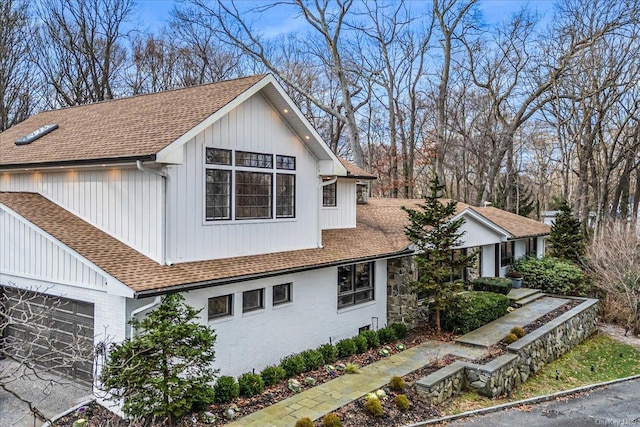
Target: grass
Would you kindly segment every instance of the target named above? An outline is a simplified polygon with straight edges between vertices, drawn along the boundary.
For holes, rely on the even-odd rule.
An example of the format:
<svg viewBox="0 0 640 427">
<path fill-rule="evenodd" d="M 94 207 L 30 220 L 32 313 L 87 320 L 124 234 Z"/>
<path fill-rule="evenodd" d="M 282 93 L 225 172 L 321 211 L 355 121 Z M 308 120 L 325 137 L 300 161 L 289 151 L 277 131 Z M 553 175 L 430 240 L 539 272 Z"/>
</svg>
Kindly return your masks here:
<svg viewBox="0 0 640 427">
<path fill-rule="evenodd" d="M 599 334 L 592 337 L 565 354 L 555 361 L 547 365 L 521 385 L 512 394 L 511 398 L 504 397 L 492 399 L 470 392 L 464 393 L 457 397 L 443 403 L 441 407 L 444 415 L 456 414 L 472 410 L 557 392 L 596 383 L 640 374 L 640 349 L 619 342 L 607 336 Z M 559 379 L 556 379 L 556 369 L 559 373 Z"/>
</svg>

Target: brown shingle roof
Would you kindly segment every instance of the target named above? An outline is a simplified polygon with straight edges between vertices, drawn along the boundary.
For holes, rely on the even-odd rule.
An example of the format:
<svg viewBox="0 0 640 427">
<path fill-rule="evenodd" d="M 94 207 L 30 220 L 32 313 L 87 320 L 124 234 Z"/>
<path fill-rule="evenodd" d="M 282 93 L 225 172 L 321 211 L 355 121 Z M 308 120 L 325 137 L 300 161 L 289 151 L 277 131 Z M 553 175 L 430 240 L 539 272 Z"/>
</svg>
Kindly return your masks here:
<svg viewBox="0 0 640 427">
<path fill-rule="evenodd" d="M 376 176 L 357 166 L 351 163 L 344 158 L 338 157 L 340 161 L 347 171 L 347 175 L 354 178 L 369 179 L 377 179 L 377 176 Z"/>
<path fill-rule="evenodd" d="M 506 211 L 493 207 L 471 207 L 477 212 L 511 234 L 513 238 L 523 238 L 549 234 L 550 230 L 550 226 L 541 222 L 528 218 Z"/>
<path fill-rule="evenodd" d="M 111 159 L 154 155 L 211 115 L 266 76 L 258 75 L 233 80 L 150 94 L 49 111 L 40 113 L 0 133 L 0 165 L 9 165 Z M 17 147 L 14 141 L 47 124 L 58 124 L 59 128 L 27 145 Z"/>
<path fill-rule="evenodd" d="M 161 265 L 93 226 L 38 194 L 0 192 L 0 202 L 16 212 L 83 256 L 136 292 L 175 289 L 185 285 L 250 277 L 256 275 L 272 274 L 324 266 L 338 263 L 396 254 L 406 248 L 404 242 L 392 239 L 373 224 L 362 223 L 353 229 L 327 230 L 323 232 L 324 248 L 291 251 L 251 256 L 175 264 L 171 266 Z"/>
</svg>

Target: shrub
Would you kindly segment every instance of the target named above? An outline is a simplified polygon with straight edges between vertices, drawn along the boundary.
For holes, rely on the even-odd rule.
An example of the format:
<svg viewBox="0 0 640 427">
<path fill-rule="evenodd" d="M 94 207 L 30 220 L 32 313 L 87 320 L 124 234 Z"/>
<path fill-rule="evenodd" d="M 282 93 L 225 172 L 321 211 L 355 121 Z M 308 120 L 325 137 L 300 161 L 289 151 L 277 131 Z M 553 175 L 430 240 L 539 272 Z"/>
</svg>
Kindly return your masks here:
<svg viewBox="0 0 640 427">
<path fill-rule="evenodd" d="M 318 350 L 307 350 L 300 353 L 305 362 L 306 371 L 314 370 L 319 368 L 324 365 L 325 361 L 322 353 Z"/>
<path fill-rule="evenodd" d="M 332 363 L 336 361 L 338 357 L 338 352 L 337 347 L 333 345 L 328 343 L 319 347 L 319 349 L 318 349 L 323 356 L 325 363 Z"/>
<path fill-rule="evenodd" d="M 382 328 L 377 331 L 380 344 L 386 344 L 390 343 L 396 339 L 396 335 L 394 330 L 390 327 L 384 327 L 386 328 Z"/>
<path fill-rule="evenodd" d="M 539 289 L 547 293 L 559 295 L 581 296 L 585 296 L 591 291 L 592 285 L 590 280 L 584 272 L 576 265 L 570 262 L 550 257 L 544 257 L 539 259 L 534 257 L 525 257 L 517 260 L 512 267 L 522 273 L 523 280 L 528 287 Z"/>
<path fill-rule="evenodd" d="M 397 407 L 402 411 L 406 411 L 410 406 L 410 402 L 408 398 L 405 394 L 400 394 L 395 397 L 395 402 Z"/>
<path fill-rule="evenodd" d="M 394 333 L 395 333 L 396 339 L 401 339 L 406 337 L 408 332 L 406 325 L 403 323 L 394 323 L 388 326 L 392 329 L 393 329 Z"/>
<path fill-rule="evenodd" d="M 349 338 L 339 341 L 336 345 L 337 350 L 340 357 L 346 357 L 351 356 L 355 354 L 357 349 L 355 343 L 352 339 Z"/>
<path fill-rule="evenodd" d="M 507 296 L 489 292 L 466 292 L 458 295 L 452 299 L 447 310 L 444 314 L 444 327 L 448 330 L 459 333 L 465 334 L 505 315 L 509 306 L 509 300 Z"/>
<path fill-rule="evenodd" d="M 371 349 L 376 347 L 380 344 L 377 332 L 372 330 L 366 330 L 362 332 L 361 331 L 360 335 L 366 338 L 368 348 Z"/>
<path fill-rule="evenodd" d="M 297 375 L 306 371 L 306 363 L 304 357 L 300 354 L 294 354 L 286 357 L 281 361 L 280 366 L 285 370 L 287 377 L 292 377 Z"/>
<path fill-rule="evenodd" d="M 352 339 L 356 346 L 356 350 L 357 354 L 361 354 L 366 352 L 368 348 L 368 345 L 367 340 L 364 336 L 360 335 L 357 336 L 353 338 Z"/>
<path fill-rule="evenodd" d="M 261 376 L 263 380 L 265 386 L 271 386 L 277 383 L 282 379 L 286 378 L 287 374 L 285 370 L 280 366 L 268 366 L 261 372 Z"/>
<path fill-rule="evenodd" d="M 239 395 L 246 397 L 251 397 L 262 392 L 264 389 L 264 382 L 262 378 L 259 374 L 247 373 L 241 375 L 238 379 Z"/>
<path fill-rule="evenodd" d="M 313 422 L 309 417 L 305 417 L 296 421 L 295 426 L 296 427 L 314 427 L 314 423 Z"/>
<path fill-rule="evenodd" d="M 512 282 L 510 279 L 498 277 L 483 277 L 472 280 L 473 291 L 484 291 L 507 295 L 510 291 L 512 287 Z"/>
<path fill-rule="evenodd" d="M 516 341 L 518 340 L 518 336 L 512 333 L 508 333 L 503 339 L 503 341 L 507 344 L 511 344 Z"/>
<path fill-rule="evenodd" d="M 371 398 L 366 401 L 364 406 L 367 411 L 368 412 L 375 417 L 379 417 L 383 415 L 384 413 L 381 403 L 378 398 Z"/>
<path fill-rule="evenodd" d="M 233 377 L 229 376 L 221 376 L 217 381 L 214 386 L 214 402 L 222 404 L 231 402 L 231 401 L 239 396 L 239 388 L 238 384 Z"/>
<path fill-rule="evenodd" d="M 393 376 L 390 381 L 389 386 L 390 389 L 397 392 L 400 392 L 404 391 L 406 386 L 405 382 L 402 377 L 397 376 Z"/>
<path fill-rule="evenodd" d="M 525 336 L 526 334 L 525 330 L 521 327 L 515 327 L 510 330 L 511 334 L 514 334 L 517 338 L 521 338 Z"/>
<path fill-rule="evenodd" d="M 357 364 L 351 363 L 347 363 L 345 366 L 345 372 L 348 374 L 354 374 L 358 373 L 359 367 Z"/>
<path fill-rule="evenodd" d="M 342 427 L 342 424 L 338 416 L 334 413 L 330 413 L 326 415 L 325 415 L 322 420 L 322 426 L 325 427 Z"/>
</svg>

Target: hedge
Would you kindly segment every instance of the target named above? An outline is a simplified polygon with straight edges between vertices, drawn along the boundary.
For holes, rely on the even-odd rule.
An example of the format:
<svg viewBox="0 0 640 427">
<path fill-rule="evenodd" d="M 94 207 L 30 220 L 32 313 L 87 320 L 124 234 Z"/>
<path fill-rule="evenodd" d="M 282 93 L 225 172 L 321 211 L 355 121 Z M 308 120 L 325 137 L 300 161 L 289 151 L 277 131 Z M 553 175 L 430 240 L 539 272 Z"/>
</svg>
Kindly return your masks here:
<svg viewBox="0 0 640 427">
<path fill-rule="evenodd" d="M 512 280 L 507 278 L 495 277 L 483 277 L 472 280 L 473 291 L 484 291 L 496 293 L 506 295 L 510 292 L 512 285 Z"/>
<path fill-rule="evenodd" d="M 449 307 L 444 313 L 443 326 L 446 329 L 458 333 L 465 334 L 505 315 L 509 306 L 509 300 L 507 296 L 490 292 L 476 291 L 460 293 L 450 302 Z"/>
<path fill-rule="evenodd" d="M 519 258 L 513 265 L 512 268 L 522 273 L 523 281 L 526 282 L 527 287 L 538 289 L 544 292 L 557 295 L 582 296 L 587 296 L 592 287 L 591 281 L 581 269 L 573 263 L 553 257 L 544 257 L 539 259 L 534 257 Z"/>
</svg>

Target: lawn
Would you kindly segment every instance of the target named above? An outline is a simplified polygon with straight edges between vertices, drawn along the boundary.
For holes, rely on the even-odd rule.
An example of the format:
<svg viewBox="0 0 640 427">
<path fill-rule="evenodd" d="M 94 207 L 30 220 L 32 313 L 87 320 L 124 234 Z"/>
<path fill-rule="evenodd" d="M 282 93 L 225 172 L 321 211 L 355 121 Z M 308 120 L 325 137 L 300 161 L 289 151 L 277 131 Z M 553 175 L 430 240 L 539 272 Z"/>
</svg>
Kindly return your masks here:
<svg viewBox="0 0 640 427">
<path fill-rule="evenodd" d="M 598 334 L 579 345 L 542 369 L 536 374 L 531 376 L 526 383 L 520 385 L 518 389 L 513 392 L 511 398 L 504 397 L 492 399 L 481 396 L 476 393 L 465 393 L 442 404 L 443 415 L 449 415 L 524 399 L 537 396 L 549 394 L 582 386 L 640 374 L 640 349 L 619 342 L 605 335 Z"/>
</svg>

